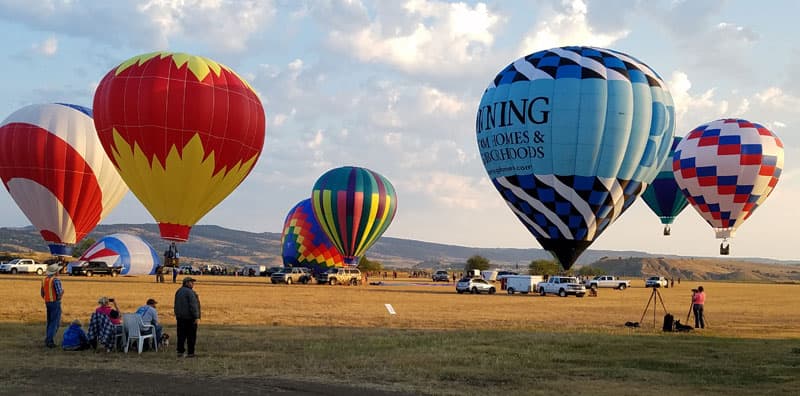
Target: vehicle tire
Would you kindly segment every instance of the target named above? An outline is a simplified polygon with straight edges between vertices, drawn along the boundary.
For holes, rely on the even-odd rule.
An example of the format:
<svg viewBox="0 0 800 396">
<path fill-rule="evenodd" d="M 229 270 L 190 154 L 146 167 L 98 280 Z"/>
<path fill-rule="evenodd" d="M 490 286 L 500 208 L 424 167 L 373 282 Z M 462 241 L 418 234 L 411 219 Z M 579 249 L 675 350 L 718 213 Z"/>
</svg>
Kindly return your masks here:
<svg viewBox="0 0 800 396">
<path fill-rule="evenodd" d="M 567 297 L 567 293 L 566 292 L 564 289 L 560 289 L 558 293 L 559 296 L 562 297 Z"/>
<path fill-rule="evenodd" d="M 488 294 L 495 294 L 496 290 L 493 286 L 492 288 L 489 289 Z"/>
<path fill-rule="evenodd" d="M 620 284 L 618 289 L 620 290 L 624 290 L 626 289 L 626 285 L 624 284 Z"/>
<path fill-rule="evenodd" d="M 289 285 L 291 285 L 293 283 L 292 278 L 287 278 L 286 280 L 286 284 Z"/>
<path fill-rule="evenodd" d="M 457 290 L 458 295 L 459 294 L 463 294 L 465 292 L 462 290 Z"/>
<path fill-rule="evenodd" d="M 11 274 L 17 274 L 18 272 L 19 271 L 15 268 L 12 268 L 10 271 Z"/>
<path fill-rule="evenodd" d="M 335 278 L 333 278 L 329 280 L 329 284 L 332 285 L 332 286 L 337 284 L 337 279 Z"/>
<path fill-rule="evenodd" d="M 302 284 L 308 284 L 309 280 L 307 278 L 303 278 L 301 281 Z"/>
<path fill-rule="evenodd" d="M 276 281 L 276 280 L 271 279 L 271 283 L 274 284 L 278 283 Z"/>
<path fill-rule="evenodd" d="M 579 293 L 575 295 L 577 296 L 575 297 L 582 298 L 586 295 L 583 293 Z"/>
<path fill-rule="evenodd" d="M 477 288 L 475 287 L 474 286 L 471 290 L 471 294 L 479 294 L 479 292 Z"/>
<path fill-rule="evenodd" d="M 540 295 L 542 296 L 546 296 L 546 293 L 544 288 L 540 288 L 539 291 Z"/>
<path fill-rule="evenodd" d="M 92 271 L 86 271 L 86 276 L 88 277 L 92 277 L 93 274 Z"/>
<path fill-rule="evenodd" d="M 508 292 L 509 295 L 513 295 L 515 292 L 516 291 L 512 288 L 508 288 L 507 292 Z"/>
<path fill-rule="evenodd" d="M 43 274 L 43 270 L 40 268 L 39 267 L 36 271 L 37 276 L 38 275 L 42 275 Z"/>
</svg>

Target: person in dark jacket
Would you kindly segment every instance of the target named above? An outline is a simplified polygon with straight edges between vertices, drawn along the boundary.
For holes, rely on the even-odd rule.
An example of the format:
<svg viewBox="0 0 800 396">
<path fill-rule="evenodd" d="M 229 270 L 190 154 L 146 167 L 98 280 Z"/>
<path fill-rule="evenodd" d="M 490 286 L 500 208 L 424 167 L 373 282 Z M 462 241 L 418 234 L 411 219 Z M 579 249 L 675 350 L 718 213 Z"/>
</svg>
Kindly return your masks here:
<svg viewBox="0 0 800 396">
<path fill-rule="evenodd" d="M 174 306 L 174 311 L 177 323 L 177 353 L 178 357 L 194 357 L 198 322 L 201 317 L 201 311 L 199 298 L 193 288 L 196 279 L 189 277 L 185 277 L 182 282 L 182 287 L 178 289 L 175 295 Z"/>
</svg>

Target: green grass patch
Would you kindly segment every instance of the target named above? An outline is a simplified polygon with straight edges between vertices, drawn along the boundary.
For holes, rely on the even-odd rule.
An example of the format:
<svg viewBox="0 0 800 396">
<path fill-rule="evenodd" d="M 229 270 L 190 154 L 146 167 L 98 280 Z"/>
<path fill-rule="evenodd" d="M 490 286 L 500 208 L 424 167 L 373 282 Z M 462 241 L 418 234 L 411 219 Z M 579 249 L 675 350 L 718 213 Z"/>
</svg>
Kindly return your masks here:
<svg viewBox="0 0 800 396">
<path fill-rule="evenodd" d="M 197 359 L 176 361 L 173 344 L 169 352 L 136 354 L 52 351 L 42 347 L 44 325 L 6 324 L 0 326 L 0 376 L 7 378 L 27 371 L 40 373 L 47 368 L 72 367 L 89 371 L 95 368 L 115 369 L 142 373 L 157 372 L 220 378 L 245 377 L 266 377 L 363 386 L 435 395 L 480 394 L 528 395 L 533 394 L 631 394 L 657 391 L 662 394 L 684 394 L 698 392 L 705 394 L 796 394 L 800 386 L 800 347 L 797 340 L 760 340 L 705 337 L 699 334 L 609 334 L 582 332 L 480 331 L 278 327 L 274 326 L 200 326 Z M 15 384 L 24 388 L 29 381 L 17 377 Z M 167 329 L 175 343 L 175 328 Z"/>
</svg>

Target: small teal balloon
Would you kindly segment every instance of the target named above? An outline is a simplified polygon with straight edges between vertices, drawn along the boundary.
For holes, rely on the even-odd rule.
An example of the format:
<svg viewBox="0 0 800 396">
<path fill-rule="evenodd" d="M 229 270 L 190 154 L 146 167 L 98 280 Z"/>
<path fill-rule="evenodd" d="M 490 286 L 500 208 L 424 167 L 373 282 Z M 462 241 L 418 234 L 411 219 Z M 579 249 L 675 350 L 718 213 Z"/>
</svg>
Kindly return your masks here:
<svg viewBox="0 0 800 396">
<path fill-rule="evenodd" d="M 652 182 L 648 186 L 641 197 L 654 214 L 658 216 L 662 224 L 665 224 L 664 235 L 670 235 L 669 225 L 673 223 L 674 219 L 688 206 L 688 202 L 675 180 L 672 159 L 675 149 L 682 138 L 675 136 L 673 140 L 668 156 L 661 169 Z"/>
<path fill-rule="evenodd" d="M 585 249 L 635 201 L 657 174 L 669 151 L 675 124 L 673 100 L 663 80 L 653 69 L 630 55 L 608 49 L 576 46 L 555 48 L 537 52 L 518 59 L 502 70 L 485 90 L 476 116 L 476 137 L 482 161 L 492 182 L 513 212 L 546 250 L 550 251 L 565 269 L 569 269 Z"/>
</svg>

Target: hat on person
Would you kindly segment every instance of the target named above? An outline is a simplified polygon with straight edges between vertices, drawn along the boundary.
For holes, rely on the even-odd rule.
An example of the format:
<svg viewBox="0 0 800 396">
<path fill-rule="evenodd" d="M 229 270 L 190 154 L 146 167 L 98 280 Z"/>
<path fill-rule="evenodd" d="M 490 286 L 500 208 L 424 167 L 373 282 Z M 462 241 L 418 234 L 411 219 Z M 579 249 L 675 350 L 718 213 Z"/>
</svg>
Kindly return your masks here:
<svg viewBox="0 0 800 396">
<path fill-rule="evenodd" d="M 157 303 L 157 301 L 151 298 L 146 301 L 146 305 L 156 305 Z"/>
<path fill-rule="evenodd" d="M 189 282 L 195 282 L 196 280 L 194 278 L 190 277 L 185 277 L 182 282 L 184 285 L 188 283 Z"/>
<path fill-rule="evenodd" d="M 74 319 L 76 320 L 73 320 L 71 324 L 73 325 L 82 326 L 82 324 L 80 320 L 78 319 Z"/>
<path fill-rule="evenodd" d="M 109 303 L 109 298 L 104 296 L 100 298 L 99 297 L 98 304 L 105 305 Z"/>
<path fill-rule="evenodd" d="M 48 276 L 56 274 L 61 268 L 62 267 L 58 264 L 52 264 L 47 267 L 46 274 Z"/>
</svg>

